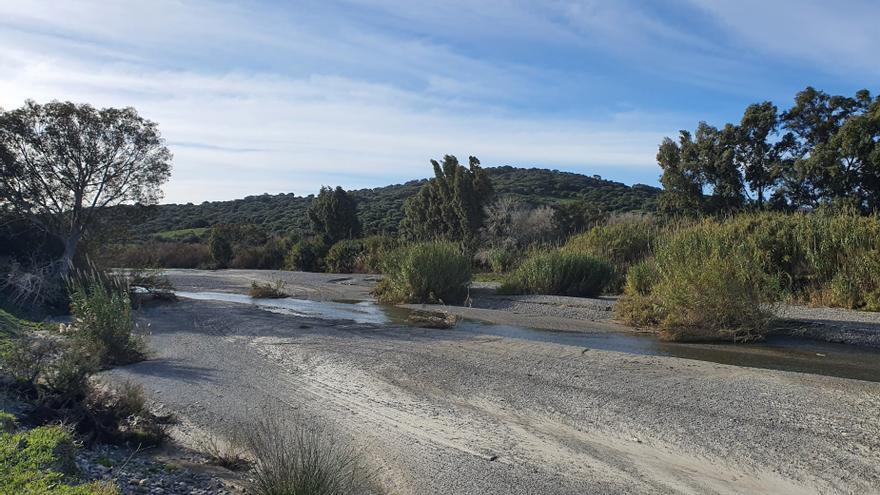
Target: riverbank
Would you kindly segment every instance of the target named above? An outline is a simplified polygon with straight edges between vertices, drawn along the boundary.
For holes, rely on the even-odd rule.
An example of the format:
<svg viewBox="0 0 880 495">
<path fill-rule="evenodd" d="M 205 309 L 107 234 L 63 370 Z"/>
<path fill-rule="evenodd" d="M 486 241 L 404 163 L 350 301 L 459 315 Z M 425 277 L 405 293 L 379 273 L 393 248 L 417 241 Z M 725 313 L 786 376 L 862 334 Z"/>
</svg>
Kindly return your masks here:
<svg viewBox="0 0 880 495">
<path fill-rule="evenodd" d="M 183 299 L 177 303 L 145 309 L 143 319 L 151 324 L 150 344 L 154 359 L 109 372 L 114 379 L 139 381 L 152 399 L 202 429 L 222 432 L 277 407 L 325 425 L 367 453 L 388 492 L 406 494 L 571 493 L 872 493 L 880 479 L 880 383 L 718 364 L 663 356 L 648 356 L 454 331 L 418 329 L 385 324 L 366 324 L 265 311 L 251 305 Z"/>
</svg>

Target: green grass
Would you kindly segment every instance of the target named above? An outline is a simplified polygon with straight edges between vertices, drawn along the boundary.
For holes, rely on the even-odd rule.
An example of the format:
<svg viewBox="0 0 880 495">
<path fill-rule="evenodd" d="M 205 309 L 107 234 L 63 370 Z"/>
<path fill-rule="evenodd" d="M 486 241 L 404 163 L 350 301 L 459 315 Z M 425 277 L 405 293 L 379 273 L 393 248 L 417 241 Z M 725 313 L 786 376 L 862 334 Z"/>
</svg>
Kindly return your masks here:
<svg viewBox="0 0 880 495">
<path fill-rule="evenodd" d="M 510 294 L 541 294 L 583 297 L 594 297 L 600 295 L 612 279 L 614 269 L 608 263 L 588 255 L 555 251 L 530 256 L 506 278 L 499 292 Z"/>
<path fill-rule="evenodd" d="M 75 445 L 71 432 L 60 426 L 45 426 L 26 431 L 12 433 L 0 432 L 0 494 L 41 495 L 108 495 L 120 493 L 115 487 L 97 483 L 79 484 L 74 476 L 75 466 L 74 459 Z"/>
<path fill-rule="evenodd" d="M 471 278 L 470 260 L 455 244 L 442 242 L 427 242 L 404 247 L 390 253 L 385 262 L 384 277 L 375 290 L 378 299 L 384 303 L 427 303 L 458 304 L 466 299 Z"/>
</svg>

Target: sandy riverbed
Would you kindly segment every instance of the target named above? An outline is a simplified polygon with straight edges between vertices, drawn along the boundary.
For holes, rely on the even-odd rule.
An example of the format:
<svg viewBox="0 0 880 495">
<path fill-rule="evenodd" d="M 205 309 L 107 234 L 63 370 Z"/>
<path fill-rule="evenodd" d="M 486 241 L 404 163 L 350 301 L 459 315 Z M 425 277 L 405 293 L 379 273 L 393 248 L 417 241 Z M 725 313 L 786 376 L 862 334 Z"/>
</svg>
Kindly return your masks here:
<svg viewBox="0 0 880 495">
<path fill-rule="evenodd" d="M 194 427 L 220 431 L 272 409 L 322 422 L 363 449 L 389 492 L 409 494 L 570 493 L 880 493 L 880 383 L 710 363 L 670 357 L 647 356 L 452 331 L 416 329 L 391 325 L 361 324 L 273 313 L 242 304 L 186 300 L 143 310 L 142 319 L 151 324 L 152 360 L 111 371 L 111 376 L 141 381 L 150 397 Z M 296 296 L 336 300 L 366 298 L 373 281 L 371 277 L 287 273 L 288 287 Z M 266 272 L 171 272 L 172 281 L 181 289 L 241 292 L 255 279 L 276 277 Z M 611 322 L 600 318 L 581 320 L 582 330 L 600 331 Z"/>
</svg>

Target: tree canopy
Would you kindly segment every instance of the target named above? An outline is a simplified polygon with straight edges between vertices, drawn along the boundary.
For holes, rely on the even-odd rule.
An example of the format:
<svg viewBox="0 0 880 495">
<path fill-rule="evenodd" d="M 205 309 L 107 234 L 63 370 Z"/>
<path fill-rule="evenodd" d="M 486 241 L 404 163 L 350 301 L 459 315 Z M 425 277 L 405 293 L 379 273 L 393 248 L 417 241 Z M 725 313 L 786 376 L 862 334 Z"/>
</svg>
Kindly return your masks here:
<svg viewBox="0 0 880 495">
<path fill-rule="evenodd" d="M 156 203 L 161 195 L 160 186 L 170 178 L 171 155 L 159 133 L 156 123 L 142 118 L 134 108 L 111 108 L 97 109 L 89 105 L 55 101 L 42 105 L 29 100 L 22 108 L 0 112 L 0 159 L 2 163 L 0 174 L 0 207 L 11 211 L 61 240 L 64 245 L 64 253 L 60 261 L 60 270 L 65 273 L 72 262 L 78 243 L 103 208 L 125 202 Z"/>
<path fill-rule="evenodd" d="M 452 241 L 469 242 L 475 238 L 482 225 L 485 213 L 484 208 L 492 199 L 493 188 L 477 157 L 470 156 L 468 168 L 460 165 L 457 158 L 451 155 L 446 155 L 441 163 L 435 160 L 431 160 L 435 176 L 424 185 L 415 196 L 409 199 L 404 206 L 404 218 L 401 224 L 401 232 L 411 239 L 422 240 L 431 240 L 440 239 Z"/>
<path fill-rule="evenodd" d="M 793 107 L 781 113 L 771 102 L 756 103 L 747 107 L 739 124 L 727 124 L 720 130 L 701 122 L 693 136 L 688 131 L 681 131 L 678 143 L 666 137 L 660 145 L 657 160 L 663 171 L 661 182 L 664 188 L 659 204 L 664 211 L 683 214 L 724 212 L 742 208 L 748 201 L 758 208 L 770 206 L 777 209 L 810 208 L 826 205 L 854 207 L 866 212 L 880 210 L 880 97 L 872 98 L 868 90 L 860 90 L 852 97 L 836 96 L 808 87 L 796 95 Z"/>
<path fill-rule="evenodd" d="M 338 185 L 334 190 L 329 187 L 322 187 L 318 195 L 308 208 L 308 216 L 312 230 L 316 234 L 323 237 L 325 242 L 329 245 L 341 240 L 359 237 L 361 232 L 361 226 L 357 213 L 357 206 L 355 200 Z"/>
</svg>

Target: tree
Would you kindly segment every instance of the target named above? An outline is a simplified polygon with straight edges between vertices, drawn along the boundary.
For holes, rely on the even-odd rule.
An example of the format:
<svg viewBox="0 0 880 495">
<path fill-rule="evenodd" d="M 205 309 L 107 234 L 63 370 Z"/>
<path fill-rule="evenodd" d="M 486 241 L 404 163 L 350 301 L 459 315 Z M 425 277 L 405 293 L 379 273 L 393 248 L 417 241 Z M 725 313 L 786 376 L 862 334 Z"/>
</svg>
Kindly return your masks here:
<svg viewBox="0 0 880 495">
<path fill-rule="evenodd" d="M 763 209 L 766 194 L 777 184 L 780 172 L 779 165 L 779 148 L 769 140 L 771 135 L 775 134 L 778 126 L 777 107 L 768 101 L 758 104 L 751 104 L 745 111 L 739 126 L 736 150 L 736 159 L 743 172 L 745 180 L 751 190 L 755 195 L 755 201 L 759 209 Z"/>
<path fill-rule="evenodd" d="M 170 178 L 171 156 L 154 122 L 144 119 L 132 108 L 107 108 L 98 110 L 89 105 L 57 101 L 42 105 L 29 101 L 20 109 L 0 112 L 0 159 L 2 163 L 0 174 L 0 207 L 11 210 L 48 233 L 59 238 L 65 247 L 58 265 L 59 273 L 65 275 L 72 265 L 78 244 L 103 208 L 125 202 L 156 203 L 161 195 L 160 186 Z"/>
<path fill-rule="evenodd" d="M 434 240 L 438 239 L 468 243 L 474 240 L 482 226 L 485 214 L 484 208 L 492 199 L 494 192 L 488 177 L 476 157 L 469 157 L 469 167 L 461 166 L 456 157 L 451 155 L 445 155 L 442 165 L 435 160 L 431 160 L 435 177 L 431 179 L 411 198 L 404 205 L 404 216 L 400 229 L 405 236 L 417 240 Z"/>
<path fill-rule="evenodd" d="M 338 185 L 334 190 L 329 187 L 322 187 L 318 195 L 310 205 L 307 212 L 313 232 L 322 237 L 328 246 L 341 240 L 355 238 L 360 235 L 361 227 L 357 214 L 357 208 L 354 199 Z"/>
<path fill-rule="evenodd" d="M 693 141 L 684 144 L 694 148 L 693 153 L 684 152 L 684 156 L 692 156 L 696 161 L 691 167 L 695 174 L 701 175 L 703 186 L 711 189 L 711 196 L 703 204 L 704 212 L 726 212 L 739 209 L 743 206 L 744 198 L 743 178 L 739 171 L 735 162 L 735 155 L 737 128 L 730 124 L 726 124 L 724 128 L 720 130 L 704 122 L 700 122 L 695 132 Z"/>
<path fill-rule="evenodd" d="M 689 132 L 681 130 L 678 144 L 667 136 L 660 145 L 657 156 L 657 161 L 663 172 L 660 181 L 663 187 L 663 191 L 658 201 L 660 210 L 670 214 L 695 215 L 703 212 L 703 188 L 702 177 L 698 169 L 692 140 Z"/>
<path fill-rule="evenodd" d="M 209 239 L 208 246 L 210 255 L 214 262 L 220 267 L 225 268 L 233 258 L 234 254 L 233 248 L 229 238 L 222 229 L 214 228 Z"/>
<path fill-rule="evenodd" d="M 808 86 L 796 95 L 794 106 L 781 114 L 781 121 L 787 132 L 780 141 L 780 149 L 785 156 L 781 163 L 782 193 L 793 206 L 815 206 L 822 202 L 831 202 L 846 195 L 846 183 L 849 179 L 837 173 L 836 167 L 828 165 L 835 161 L 829 154 L 829 142 L 851 116 L 865 112 L 871 104 L 870 95 L 867 90 L 858 91 L 854 98 L 828 94 Z"/>
</svg>

